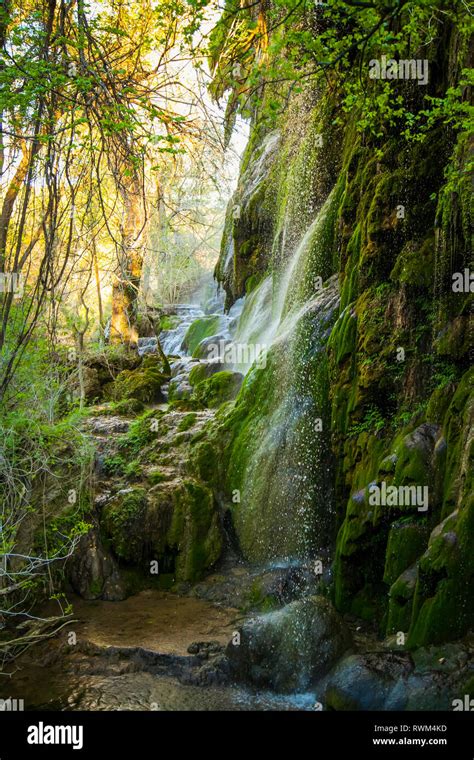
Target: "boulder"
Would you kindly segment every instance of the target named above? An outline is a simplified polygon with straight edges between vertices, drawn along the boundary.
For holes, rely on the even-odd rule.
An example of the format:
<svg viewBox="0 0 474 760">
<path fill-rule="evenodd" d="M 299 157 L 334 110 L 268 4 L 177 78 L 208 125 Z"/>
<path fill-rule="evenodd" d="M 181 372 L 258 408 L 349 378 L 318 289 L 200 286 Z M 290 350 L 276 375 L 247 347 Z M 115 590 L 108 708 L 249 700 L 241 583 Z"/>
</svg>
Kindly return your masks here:
<svg viewBox="0 0 474 760">
<path fill-rule="evenodd" d="M 312 596 L 291 603 L 276 611 L 249 620 L 240 629 L 240 643 L 236 643 L 235 635 L 226 650 L 235 676 L 240 679 L 249 681 L 257 685 L 285 692 L 305 690 L 325 675 L 350 646 L 352 642 L 350 632 L 329 601 L 324 596 Z"/>
<path fill-rule="evenodd" d="M 323 699 L 326 708 L 342 711 L 351 710 L 404 710 L 407 698 L 405 678 L 411 669 L 410 663 L 406 655 L 385 653 L 369 655 L 350 655 L 337 664 L 326 680 Z"/>
</svg>

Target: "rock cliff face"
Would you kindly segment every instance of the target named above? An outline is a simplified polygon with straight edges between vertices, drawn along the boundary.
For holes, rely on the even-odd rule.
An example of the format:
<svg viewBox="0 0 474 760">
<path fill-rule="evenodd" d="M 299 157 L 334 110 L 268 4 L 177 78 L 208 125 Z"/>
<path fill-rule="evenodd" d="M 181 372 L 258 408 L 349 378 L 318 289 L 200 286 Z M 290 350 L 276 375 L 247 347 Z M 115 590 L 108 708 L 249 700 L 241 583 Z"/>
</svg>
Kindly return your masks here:
<svg viewBox="0 0 474 760">
<path fill-rule="evenodd" d="M 230 512 L 241 549 L 246 557 L 260 560 L 320 549 L 323 543 L 334 546 L 333 595 L 337 609 L 379 622 L 381 634 L 405 633 L 410 647 L 436 643 L 462 636 L 472 624 L 474 555 L 473 440 L 474 402 L 469 352 L 472 345 L 472 286 L 469 282 L 471 218 L 468 173 L 469 140 L 466 133 L 438 121 L 421 141 L 406 142 L 389 124 L 375 137 L 356 129 L 357 108 L 348 116 L 343 112 L 337 80 L 328 78 L 327 87 L 306 85 L 270 127 L 257 107 L 237 189 L 231 202 L 216 277 L 226 290 L 228 307 L 244 294 L 254 323 L 263 304 L 265 283 L 271 283 L 269 314 L 274 314 L 286 271 L 292 266 L 280 318 L 293 314 L 324 291 L 320 283 L 338 283 L 339 301 L 329 317 L 322 301 L 314 307 L 322 316 L 318 331 L 299 318 L 287 329 L 286 340 L 273 343 L 266 368 L 250 370 L 236 403 L 222 418 L 214 443 L 227 469 L 215 487 Z M 439 96 L 455 85 L 468 55 L 457 31 L 450 29 L 430 46 L 430 94 Z M 300 425 L 294 425 L 296 408 L 312 398 Z M 310 426 L 315 419 L 322 419 L 322 431 Z M 291 355 L 292 371 L 280 371 Z M 240 491 L 240 501 L 232 503 L 233 489 Z"/>
</svg>

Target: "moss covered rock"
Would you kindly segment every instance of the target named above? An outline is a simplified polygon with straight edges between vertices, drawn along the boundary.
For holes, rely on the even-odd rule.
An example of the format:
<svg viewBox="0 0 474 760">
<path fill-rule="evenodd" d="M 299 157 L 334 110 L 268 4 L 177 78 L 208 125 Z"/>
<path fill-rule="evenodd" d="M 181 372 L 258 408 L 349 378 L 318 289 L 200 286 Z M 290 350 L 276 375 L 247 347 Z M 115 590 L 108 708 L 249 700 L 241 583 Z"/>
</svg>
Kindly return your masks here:
<svg viewBox="0 0 474 760">
<path fill-rule="evenodd" d="M 102 519 L 102 530 L 114 554 L 126 564 L 140 567 L 143 572 L 149 572 L 150 562 L 157 561 L 160 573 L 172 573 L 177 581 L 195 581 L 218 560 L 222 546 L 220 524 L 212 493 L 208 488 L 191 479 L 186 479 L 179 483 L 171 482 L 164 473 L 156 469 L 150 472 L 151 488 L 138 487 L 123 489 L 104 507 Z"/>
<path fill-rule="evenodd" d="M 127 562 L 139 564 L 143 558 L 142 534 L 147 505 L 146 491 L 142 488 L 130 488 L 119 494 L 105 506 L 102 516 L 102 526 L 113 550 L 117 557 Z"/>
<path fill-rule="evenodd" d="M 205 406 L 213 408 L 220 405 L 236 397 L 242 384 L 243 379 L 243 375 L 238 372 L 228 370 L 224 370 L 211 375 L 210 377 L 196 384 L 194 388 L 194 397 Z"/>
<path fill-rule="evenodd" d="M 438 643 L 462 636 L 474 623 L 474 497 L 472 495 L 468 502 L 445 519 L 432 533 L 428 548 L 419 561 L 418 576 L 413 605 L 412 623 L 409 631 L 408 646 L 413 647 L 434 643 Z"/>
<path fill-rule="evenodd" d="M 192 355 L 199 344 L 205 339 L 218 334 L 220 330 L 223 321 L 221 315 L 210 315 L 199 318 L 192 323 L 188 329 L 184 337 L 182 346 L 188 353 Z"/>
<path fill-rule="evenodd" d="M 224 363 L 219 360 L 214 361 L 200 362 L 193 366 L 189 374 L 189 382 L 191 386 L 195 386 L 199 383 L 209 378 L 217 372 L 223 371 L 225 367 Z"/>
<path fill-rule="evenodd" d="M 386 556 L 383 581 L 391 586 L 399 576 L 413 564 L 417 558 L 421 556 L 427 544 L 429 530 L 426 520 L 415 521 L 409 517 L 406 521 L 402 520 L 392 523 L 389 533 L 386 552 Z"/>
<path fill-rule="evenodd" d="M 132 370 L 124 370 L 118 374 L 114 381 L 105 387 L 104 390 L 106 397 L 115 401 L 120 401 L 130 399 L 134 399 L 146 403 L 162 401 L 163 397 L 161 391 L 161 387 L 169 379 L 162 362 L 159 357 L 149 356 L 144 358 L 138 367 Z"/>
<path fill-rule="evenodd" d="M 388 635 L 400 632 L 407 633 L 411 624 L 413 601 L 417 579 L 417 566 L 414 564 L 400 575 L 390 588 L 389 597 L 388 616 L 386 632 Z"/>
</svg>

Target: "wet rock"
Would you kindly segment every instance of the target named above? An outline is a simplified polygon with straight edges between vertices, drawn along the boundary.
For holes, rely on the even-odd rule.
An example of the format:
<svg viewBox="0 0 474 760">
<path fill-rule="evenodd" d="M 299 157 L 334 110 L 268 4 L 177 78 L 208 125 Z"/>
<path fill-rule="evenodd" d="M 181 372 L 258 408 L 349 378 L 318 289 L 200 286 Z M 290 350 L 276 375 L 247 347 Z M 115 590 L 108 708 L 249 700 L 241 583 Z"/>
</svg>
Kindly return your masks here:
<svg viewBox="0 0 474 760">
<path fill-rule="evenodd" d="M 416 652 L 382 652 L 351 655 L 340 661 L 319 686 L 319 696 L 326 708 L 337 710 L 453 710 L 453 701 L 469 691 L 474 673 L 472 665 L 472 645 L 467 641 L 436 647 L 421 648 Z"/>
<path fill-rule="evenodd" d="M 144 337 L 138 339 L 138 355 L 143 356 L 149 354 L 153 354 L 157 352 L 157 344 L 158 342 L 156 336 L 152 336 L 150 337 Z"/>
<path fill-rule="evenodd" d="M 168 398 L 170 401 L 179 400 L 185 400 L 190 398 L 192 394 L 193 390 L 191 386 L 187 380 L 181 376 L 178 376 L 169 383 L 168 394 Z"/>
<path fill-rule="evenodd" d="M 221 574 L 212 574 L 193 586 L 191 593 L 195 596 L 219 604 L 255 612 L 266 612 L 306 596 L 316 594 L 320 581 L 329 582 L 329 570 L 323 577 L 315 572 L 314 563 L 302 563 L 254 569 L 243 566 L 233 566 Z"/>
<path fill-rule="evenodd" d="M 427 526 L 414 519 L 408 522 L 402 520 L 392 523 L 389 534 L 386 552 L 386 557 L 383 581 L 391 586 L 402 573 L 410 567 L 423 552 L 427 544 L 428 534 L 429 530 Z"/>
<path fill-rule="evenodd" d="M 412 610 L 412 604 L 418 577 L 418 568 L 416 563 L 401 574 L 393 584 L 390 589 L 389 596 L 389 609 L 387 627 L 387 633 L 394 633 L 398 631 L 407 631 L 410 626 Z"/>
<path fill-rule="evenodd" d="M 105 417 L 91 418 L 89 419 L 88 424 L 92 433 L 99 436 L 114 436 L 128 431 L 130 425 L 129 421 L 116 416 Z"/>
<path fill-rule="evenodd" d="M 204 663 L 197 668 L 190 669 L 189 671 L 181 676 L 181 682 L 186 684 L 200 686 L 220 685 L 228 682 L 230 674 L 230 666 L 227 657 L 221 652 L 211 658 L 206 657 Z"/>
<path fill-rule="evenodd" d="M 245 623 L 240 630 L 240 643 L 235 643 L 235 636 L 226 649 L 234 675 L 238 678 L 281 691 L 305 690 L 326 674 L 329 670 L 351 645 L 351 634 L 329 601 L 323 596 L 313 596 L 292 603 L 279 610 L 255 618 Z"/>
<path fill-rule="evenodd" d="M 219 558 L 222 546 L 221 531 L 216 507 L 211 491 L 192 479 L 179 478 L 160 482 L 150 488 L 148 484 L 122 489 L 104 505 L 101 516 L 101 527 L 110 542 L 111 549 L 121 561 L 135 565 L 148 572 L 151 561 L 159 560 L 160 568 L 171 567 L 178 581 L 195 580 Z"/>
<path fill-rule="evenodd" d="M 224 334 L 215 334 L 217 335 L 212 335 L 202 340 L 193 351 L 193 357 L 196 358 L 212 361 L 223 357 L 226 347 L 231 345 L 233 341 Z"/>
<path fill-rule="evenodd" d="M 390 653 L 383 655 L 350 655 L 337 664 L 329 676 L 325 685 L 323 698 L 326 708 L 343 711 L 348 710 L 403 710 L 406 702 L 406 688 L 403 683 L 403 677 L 407 675 L 411 668 L 408 655 L 395 655 Z"/>
<path fill-rule="evenodd" d="M 150 355 L 143 358 L 139 367 L 133 370 L 122 370 L 117 376 L 114 381 L 106 385 L 103 390 L 105 398 L 115 401 L 120 401 L 124 399 L 137 399 L 145 403 L 163 401 L 161 390 L 162 385 L 169 379 L 169 368 L 162 362 L 160 357 Z"/>
<path fill-rule="evenodd" d="M 189 645 L 187 649 L 188 653 L 196 655 L 204 659 L 208 659 L 210 654 L 216 654 L 222 652 L 224 648 L 219 641 L 202 641 L 200 642 L 194 642 Z"/>
<path fill-rule="evenodd" d="M 67 567 L 69 578 L 74 591 L 86 600 L 101 599 L 108 601 L 119 601 L 126 598 L 126 592 L 117 568 L 113 559 L 103 547 L 97 530 L 94 529 L 80 538 L 74 554 L 69 561 Z"/>
<path fill-rule="evenodd" d="M 84 360 L 84 365 L 96 371 L 102 394 L 105 385 L 109 383 L 123 370 L 134 370 L 139 366 L 141 359 L 136 351 L 127 349 L 118 349 L 112 353 L 106 352 L 96 355 L 86 356 Z"/>
<path fill-rule="evenodd" d="M 190 373 L 191 369 L 197 364 L 200 363 L 198 359 L 191 358 L 185 357 L 187 358 L 180 359 L 171 363 L 170 367 L 171 369 L 171 377 L 174 378 L 178 376 L 185 376 Z"/>
<path fill-rule="evenodd" d="M 182 344 L 182 349 L 188 353 L 194 355 L 195 349 L 206 339 L 217 340 L 221 338 L 225 339 L 226 335 L 220 335 L 222 329 L 226 327 L 227 321 L 226 316 L 219 314 L 215 314 L 201 317 L 193 321 L 186 332 Z"/>
<path fill-rule="evenodd" d="M 212 375 L 225 369 L 225 363 L 219 359 L 207 361 L 196 361 L 189 374 L 189 381 L 192 386 L 194 386 L 206 379 L 208 379 Z"/>
</svg>

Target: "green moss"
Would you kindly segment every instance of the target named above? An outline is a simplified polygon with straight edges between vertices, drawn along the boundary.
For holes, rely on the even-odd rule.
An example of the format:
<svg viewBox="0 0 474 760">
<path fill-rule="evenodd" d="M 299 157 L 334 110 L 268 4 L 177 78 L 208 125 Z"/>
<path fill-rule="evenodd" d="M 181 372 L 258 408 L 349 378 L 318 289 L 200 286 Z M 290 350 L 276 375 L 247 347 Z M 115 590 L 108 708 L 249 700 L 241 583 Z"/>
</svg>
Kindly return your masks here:
<svg viewBox="0 0 474 760">
<path fill-rule="evenodd" d="M 105 457 L 102 463 L 103 473 L 122 476 L 129 478 L 131 480 L 135 479 L 140 476 L 141 468 L 140 463 L 137 459 L 129 461 L 120 454 L 114 454 L 113 456 Z"/>
<path fill-rule="evenodd" d="M 336 220 L 343 188 L 343 177 L 341 174 L 338 181 L 331 192 L 319 214 L 317 222 L 314 226 L 312 234 L 308 243 L 308 251 L 303 262 L 303 269 L 298 290 L 298 299 L 302 302 L 311 297 L 317 290 L 316 284 L 319 277 L 323 283 L 337 270 L 338 262 L 335 257 Z"/>
<path fill-rule="evenodd" d="M 206 363 L 199 363 L 192 367 L 189 376 L 189 382 L 191 386 L 194 386 L 208 378 Z"/>
<path fill-rule="evenodd" d="M 135 479 L 139 477 L 141 473 L 141 466 L 139 460 L 133 460 L 127 463 L 124 469 L 124 475 L 131 480 Z"/>
<path fill-rule="evenodd" d="M 202 317 L 193 322 L 188 329 L 183 340 L 183 347 L 192 355 L 200 342 L 206 338 L 218 334 L 221 328 L 221 317 L 218 315 L 212 315 L 208 316 Z"/>
<path fill-rule="evenodd" d="M 146 412 L 132 422 L 127 433 L 120 437 L 118 441 L 118 445 L 120 449 L 137 453 L 145 446 L 152 441 L 156 440 L 157 434 L 162 432 L 163 428 L 163 424 L 161 421 L 164 415 L 164 411 L 153 409 Z"/>
<path fill-rule="evenodd" d="M 398 486 L 413 485 L 428 486 L 431 481 L 430 475 L 431 471 L 430 464 L 430 451 L 421 447 L 411 445 L 410 439 L 407 435 L 397 448 L 396 453 L 397 459 L 394 476 L 394 485 Z"/>
<path fill-rule="evenodd" d="M 415 241 L 408 241 L 397 258 L 395 265 L 389 277 L 394 281 L 412 286 L 423 287 L 429 288 L 432 281 L 432 272 L 434 264 L 434 258 L 435 244 L 434 237 L 428 237 L 423 241 L 421 245 Z"/>
<path fill-rule="evenodd" d="M 438 529 L 433 533 L 427 550 L 419 562 L 418 578 L 414 597 L 412 621 L 407 644 L 411 648 L 450 640 L 461 636 L 472 627 L 474 620 L 474 495 L 463 506 L 462 511 L 449 516 Z"/>
<path fill-rule="evenodd" d="M 242 375 L 237 372 L 226 370 L 214 374 L 209 378 L 197 384 L 194 390 L 194 396 L 199 402 L 208 407 L 216 407 L 233 398 L 236 396 L 242 383 Z"/>
<path fill-rule="evenodd" d="M 106 394 L 108 398 L 116 401 L 120 401 L 126 399 L 136 399 L 140 402 L 150 403 L 162 400 L 161 387 L 169 378 L 161 369 L 157 363 L 155 366 L 141 366 L 134 370 L 124 370 L 116 377 L 115 381 L 107 386 Z"/>
<path fill-rule="evenodd" d="M 249 294 L 258 286 L 262 279 L 263 275 L 261 272 L 258 272 L 248 278 L 245 284 L 245 291 L 247 295 Z"/>
<path fill-rule="evenodd" d="M 196 580 L 218 560 L 222 547 L 222 540 L 218 517 L 214 504 L 212 493 L 209 489 L 193 480 L 185 480 L 181 489 L 175 492 L 175 505 L 168 537 L 169 546 L 176 546 L 179 550 L 176 562 L 176 580 Z"/>
<path fill-rule="evenodd" d="M 176 315 L 164 315 L 160 317 L 159 325 L 160 331 L 166 331 L 174 329 L 180 322 L 180 318 Z"/>
<path fill-rule="evenodd" d="M 414 565 L 402 573 L 393 584 L 390 589 L 389 596 L 389 602 L 386 635 L 402 632 L 407 633 L 411 624 L 413 601 L 417 577 L 417 567 Z"/>
<path fill-rule="evenodd" d="M 129 565 L 133 565 L 147 574 L 150 561 L 157 561 L 163 573 L 172 573 L 177 581 L 195 581 L 218 560 L 222 546 L 221 533 L 218 516 L 211 490 L 196 481 L 187 478 L 177 487 L 170 488 L 163 478 L 158 477 L 156 485 L 149 491 L 143 488 L 136 488 L 120 493 L 105 506 L 102 517 L 102 529 L 110 547 L 118 558 Z"/>
<path fill-rule="evenodd" d="M 242 607 L 243 611 L 258 611 L 262 613 L 269 612 L 279 607 L 280 603 L 276 596 L 267 593 L 259 579 L 256 579 L 252 584 L 250 589 L 246 595 Z"/>
<path fill-rule="evenodd" d="M 191 463 L 194 470 L 199 478 L 206 483 L 210 484 L 214 484 L 218 478 L 219 469 L 218 462 L 218 453 L 210 441 L 206 440 L 200 440 L 192 442 L 191 455 Z"/>
<path fill-rule="evenodd" d="M 158 468 L 148 471 L 147 478 L 153 486 L 154 485 L 165 481 L 168 479 L 168 475 L 160 470 L 161 469 Z"/>
<path fill-rule="evenodd" d="M 435 388 L 428 401 L 426 412 L 426 420 L 431 423 L 442 424 L 447 410 L 452 399 L 454 389 L 452 384 L 448 382 L 448 384 Z"/>
<path fill-rule="evenodd" d="M 187 413 L 179 423 L 177 427 L 177 432 L 183 432 L 188 430 L 193 427 L 196 421 L 197 417 L 196 412 Z"/>
<path fill-rule="evenodd" d="M 126 464 L 126 463 L 121 455 L 115 453 L 115 455 L 104 458 L 102 464 L 103 471 L 107 474 L 123 474 Z"/>
<path fill-rule="evenodd" d="M 100 597 L 102 592 L 103 584 L 98 578 L 94 578 L 91 583 L 89 589 L 89 594 L 96 598 Z"/>
<path fill-rule="evenodd" d="M 101 525 L 109 540 L 114 552 L 120 559 L 134 563 L 140 563 L 143 557 L 142 535 L 143 521 L 147 506 L 145 489 L 141 488 L 135 488 L 117 496 L 103 508 Z"/>
<path fill-rule="evenodd" d="M 463 376 L 457 387 L 444 419 L 443 432 L 446 442 L 447 448 L 446 467 L 443 485 L 443 502 L 442 515 L 447 516 L 454 508 L 467 501 L 474 490 L 474 449 L 470 433 L 474 411 L 474 369 L 470 369 Z"/>
<path fill-rule="evenodd" d="M 423 552 L 427 544 L 429 529 L 426 522 L 418 521 L 409 518 L 404 520 L 400 520 L 392 524 L 390 530 L 387 544 L 385 565 L 383 581 L 391 586 L 400 575 L 413 564 L 416 560 Z"/>
</svg>

